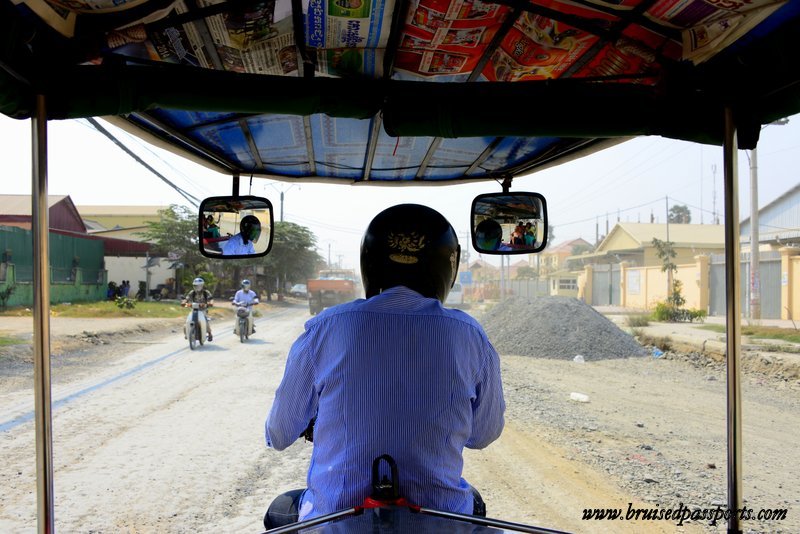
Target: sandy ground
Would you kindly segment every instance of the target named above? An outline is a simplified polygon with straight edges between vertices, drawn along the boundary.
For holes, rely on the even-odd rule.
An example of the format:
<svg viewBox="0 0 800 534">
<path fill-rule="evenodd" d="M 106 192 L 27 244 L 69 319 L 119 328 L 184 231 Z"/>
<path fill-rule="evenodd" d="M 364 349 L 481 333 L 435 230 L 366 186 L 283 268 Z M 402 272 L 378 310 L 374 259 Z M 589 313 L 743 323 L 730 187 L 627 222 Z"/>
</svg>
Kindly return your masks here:
<svg viewBox="0 0 800 534">
<path fill-rule="evenodd" d="M 281 454 L 264 448 L 263 423 L 283 370 L 285 355 L 308 316 L 305 306 L 266 309 L 254 338 L 242 345 L 232 334 L 230 321 L 215 321 L 215 341 L 191 352 L 173 324 L 151 325 L 149 333 L 132 324 L 116 330 L 132 332 L 122 341 L 98 335 L 105 345 L 83 340 L 88 349 L 59 356 L 63 364 L 53 366 L 53 416 L 56 531 L 65 532 L 259 532 L 265 507 L 277 493 L 303 486 L 312 445 L 300 441 Z M 508 426 L 499 440 L 483 451 L 466 451 L 465 478 L 482 491 L 492 517 L 578 532 L 724 532 L 724 526 L 692 521 L 679 527 L 672 521 L 582 521 L 584 508 L 670 508 L 682 503 L 693 508 L 712 507 L 725 496 L 725 387 L 719 366 L 676 359 L 619 359 L 584 364 L 502 355 Z M 800 532 L 796 483 L 800 470 L 800 400 L 795 384 L 755 375 L 745 382 L 745 496 L 750 507 L 788 509 L 788 519 L 778 522 L 747 522 L 745 528 L 757 532 Z M 36 495 L 31 380 L 18 361 L 13 373 L 0 375 L 0 532 L 36 532 Z M 573 391 L 589 396 L 588 404 L 569 400 Z"/>
</svg>

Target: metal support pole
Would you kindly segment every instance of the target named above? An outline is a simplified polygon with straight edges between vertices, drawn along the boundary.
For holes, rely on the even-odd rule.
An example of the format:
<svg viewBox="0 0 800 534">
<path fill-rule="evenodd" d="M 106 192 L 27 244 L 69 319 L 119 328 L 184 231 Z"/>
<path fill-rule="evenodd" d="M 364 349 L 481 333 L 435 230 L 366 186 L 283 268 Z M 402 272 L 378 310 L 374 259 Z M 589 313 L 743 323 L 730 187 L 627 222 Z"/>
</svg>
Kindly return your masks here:
<svg viewBox="0 0 800 534">
<path fill-rule="evenodd" d="M 738 182 L 736 158 L 738 145 L 732 109 L 726 108 L 725 115 L 725 133 L 723 149 L 724 178 L 725 226 L 725 271 L 726 275 L 727 329 L 727 463 L 728 489 L 728 508 L 731 513 L 728 523 L 728 533 L 742 533 L 738 512 L 742 507 L 742 493 L 741 470 L 742 463 L 741 390 L 740 376 L 741 322 L 739 221 L 738 198 Z"/>
<path fill-rule="evenodd" d="M 52 450 L 52 423 L 50 345 L 50 322 L 49 233 L 47 178 L 47 121 L 45 96 L 38 95 L 36 99 L 36 113 L 32 120 L 32 225 L 34 258 L 33 281 L 33 320 L 34 378 L 37 489 L 37 516 L 38 534 L 48 534 L 54 532 L 54 502 Z"/>
</svg>

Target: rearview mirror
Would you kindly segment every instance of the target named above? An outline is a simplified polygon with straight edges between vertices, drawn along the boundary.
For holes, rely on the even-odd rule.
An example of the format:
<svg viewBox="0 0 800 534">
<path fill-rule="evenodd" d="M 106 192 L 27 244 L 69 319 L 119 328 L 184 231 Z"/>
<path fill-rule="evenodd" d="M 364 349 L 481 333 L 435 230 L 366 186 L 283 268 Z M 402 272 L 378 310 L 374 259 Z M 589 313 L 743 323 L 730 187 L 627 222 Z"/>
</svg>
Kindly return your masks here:
<svg viewBox="0 0 800 534">
<path fill-rule="evenodd" d="M 248 258 L 264 256 L 270 251 L 273 238 L 273 210 L 270 201 L 266 198 L 251 196 L 227 196 L 206 198 L 200 205 L 198 231 L 200 250 L 204 256 L 214 258 Z"/>
<path fill-rule="evenodd" d="M 546 247 L 547 229 L 547 214 L 545 198 L 541 194 L 529 192 L 520 192 L 516 193 L 495 193 L 479 195 L 473 200 L 471 214 L 471 230 L 473 247 L 480 253 L 493 254 L 512 254 L 535 253 L 542 251 Z"/>
</svg>

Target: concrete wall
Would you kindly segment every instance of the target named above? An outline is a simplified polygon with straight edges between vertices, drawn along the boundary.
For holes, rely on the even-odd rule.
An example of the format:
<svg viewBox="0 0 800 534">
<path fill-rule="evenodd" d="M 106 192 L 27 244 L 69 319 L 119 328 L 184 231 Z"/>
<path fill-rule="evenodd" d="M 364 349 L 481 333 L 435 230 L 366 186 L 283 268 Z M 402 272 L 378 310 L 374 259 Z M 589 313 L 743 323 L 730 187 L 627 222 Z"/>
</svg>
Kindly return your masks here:
<svg viewBox="0 0 800 534">
<path fill-rule="evenodd" d="M 800 320 L 800 249 L 794 248 L 780 248 L 781 256 L 781 299 L 782 303 L 781 312 L 781 319 L 788 320 Z"/>
<path fill-rule="evenodd" d="M 657 303 L 665 300 L 670 289 L 668 283 L 668 276 L 666 272 L 662 271 L 660 266 L 636 267 L 623 262 L 620 266 L 620 306 L 644 310 L 654 309 Z M 674 278 L 683 282 L 681 293 L 686 301 L 683 307 L 707 310 L 709 301 L 709 288 L 708 284 L 709 270 L 709 260 L 707 256 L 696 256 L 693 263 L 678 264 Z M 589 303 L 587 296 L 591 296 L 592 266 L 586 266 L 583 273 L 578 276 L 578 297 Z"/>
<path fill-rule="evenodd" d="M 131 284 L 131 290 L 134 295 L 138 288 L 138 281 L 146 281 L 146 270 L 142 268 L 147 262 L 146 257 L 107 257 L 105 259 L 105 265 L 108 275 L 108 280 L 113 281 L 118 284 L 123 280 L 129 280 Z M 160 264 L 150 268 L 151 276 L 150 289 L 156 289 L 158 284 L 164 284 L 166 280 L 175 276 L 175 271 L 167 267 L 174 262 L 165 258 L 160 258 Z"/>
</svg>

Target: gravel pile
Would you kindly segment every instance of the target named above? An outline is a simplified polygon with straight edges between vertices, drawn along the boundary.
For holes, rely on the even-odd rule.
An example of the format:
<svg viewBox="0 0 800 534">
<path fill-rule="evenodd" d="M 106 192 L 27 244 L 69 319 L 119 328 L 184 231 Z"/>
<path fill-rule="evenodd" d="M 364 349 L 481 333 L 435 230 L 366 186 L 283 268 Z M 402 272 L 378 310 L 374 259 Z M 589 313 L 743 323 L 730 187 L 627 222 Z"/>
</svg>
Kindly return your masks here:
<svg viewBox="0 0 800 534">
<path fill-rule="evenodd" d="M 481 323 L 499 354 L 511 354 L 541 358 L 572 359 L 579 355 L 586 361 L 642 356 L 646 351 L 635 339 L 588 305 L 574 298 L 553 296 L 531 298 L 517 297 L 510 298 L 496 305 L 481 318 Z"/>
</svg>

